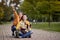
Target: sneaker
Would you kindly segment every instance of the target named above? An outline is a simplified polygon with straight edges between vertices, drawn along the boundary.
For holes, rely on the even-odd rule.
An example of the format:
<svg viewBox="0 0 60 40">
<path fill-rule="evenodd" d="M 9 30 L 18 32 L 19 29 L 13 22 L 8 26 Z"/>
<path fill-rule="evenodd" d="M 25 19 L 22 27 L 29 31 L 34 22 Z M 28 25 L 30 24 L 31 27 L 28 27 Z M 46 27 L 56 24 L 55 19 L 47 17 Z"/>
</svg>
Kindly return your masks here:
<svg viewBox="0 0 60 40">
<path fill-rule="evenodd" d="M 14 33 L 12 33 L 12 36 L 14 36 Z"/>
</svg>

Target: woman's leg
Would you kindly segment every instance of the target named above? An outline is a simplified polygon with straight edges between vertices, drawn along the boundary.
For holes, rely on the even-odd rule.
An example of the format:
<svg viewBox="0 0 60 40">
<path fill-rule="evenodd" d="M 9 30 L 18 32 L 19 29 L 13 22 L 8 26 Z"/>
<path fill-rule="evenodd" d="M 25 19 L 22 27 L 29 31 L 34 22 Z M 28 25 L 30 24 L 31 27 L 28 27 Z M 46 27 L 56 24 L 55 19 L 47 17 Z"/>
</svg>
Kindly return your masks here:
<svg viewBox="0 0 60 40">
<path fill-rule="evenodd" d="M 19 36 L 22 36 L 25 35 L 21 32 L 20 31 Z"/>
<path fill-rule="evenodd" d="M 30 31 L 25 34 L 21 36 L 23 37 L 21 38 L 24 38 L 31 35 L 33 33 Z"/>
</svg>

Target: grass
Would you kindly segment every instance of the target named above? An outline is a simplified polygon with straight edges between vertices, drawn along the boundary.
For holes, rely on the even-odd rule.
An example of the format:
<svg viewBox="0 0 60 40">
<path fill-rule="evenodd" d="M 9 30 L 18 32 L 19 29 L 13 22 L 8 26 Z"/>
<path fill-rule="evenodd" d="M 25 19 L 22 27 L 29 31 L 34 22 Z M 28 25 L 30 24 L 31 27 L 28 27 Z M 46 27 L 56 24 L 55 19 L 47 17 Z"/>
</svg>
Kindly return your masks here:
<svg viewBox="0 0 60 40">
<path fill-rule="evenodd" d="M 32 28 L 36 29 L 40 29 L 50 31 L 55 31 L 60 32 L 60 22 L 52 22 L 51 21 L 50 26 L 49 28 L 49 23 L 47 22 L 37 22 L 39 23 L 34 24 L 36 23 L 32 23 Z M 5 22 L 2 24 L 6 24 L 4 25 L 9 24 L 12 22 Z M 0 25 L 1 25 L 1 24 L 0 23 Z"/>
<path fill-rule="evenodd" d="M 35 23 L 37 24 L 33 23 L 32 24 L 32 28 L 45 30 L 50 31 L 55 31 L 60 32 L 60 22 L 52 22 L 51 21 L 50 26 L 49 28 L 49 23 L 47 22 L 43 22 L 41 23 Z"/>
</svg>

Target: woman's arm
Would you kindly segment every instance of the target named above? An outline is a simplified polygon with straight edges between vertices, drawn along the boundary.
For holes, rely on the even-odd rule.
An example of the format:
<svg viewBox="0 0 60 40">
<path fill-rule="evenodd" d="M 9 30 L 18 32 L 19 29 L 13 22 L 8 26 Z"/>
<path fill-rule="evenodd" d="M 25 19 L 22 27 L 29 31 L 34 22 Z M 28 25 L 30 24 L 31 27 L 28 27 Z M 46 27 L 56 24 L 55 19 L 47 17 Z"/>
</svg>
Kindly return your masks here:
<svg viewBox="0 0 60 40">
<path fill-rule="evenodd" d="M 27 21 L 27 30 L 30 31 L 31 31 L 31 25 L 29 21 Z"/>
</svg>

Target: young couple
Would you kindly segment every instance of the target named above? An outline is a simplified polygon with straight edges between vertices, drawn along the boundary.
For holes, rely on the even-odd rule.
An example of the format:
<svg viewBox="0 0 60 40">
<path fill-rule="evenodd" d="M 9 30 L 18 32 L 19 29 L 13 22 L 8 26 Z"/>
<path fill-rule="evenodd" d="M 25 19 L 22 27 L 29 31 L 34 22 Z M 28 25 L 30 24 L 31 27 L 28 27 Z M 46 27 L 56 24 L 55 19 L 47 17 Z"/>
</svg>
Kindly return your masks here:
<svg viewBox="0 0 60 40">
<path fill-rule="evenodd" d="M 16 35 L 16 37 L 26 38 L 29 37 L 30 38 L 32 33 L 31 30 L 31 25 L 29 21 L 28 22 L 27 17 L 24 13 L 23 15 L 23 12 L 19 12 L 17 15 L 16 9 L 15 11 L 14 7 L 11 8 L 13 8 L 14 18 L 13 24 L 11 28 L 12 34 L 14 37 Z M 15 35 L 14 33 L 15 31 L 16 33 Z"/>
</svg>

